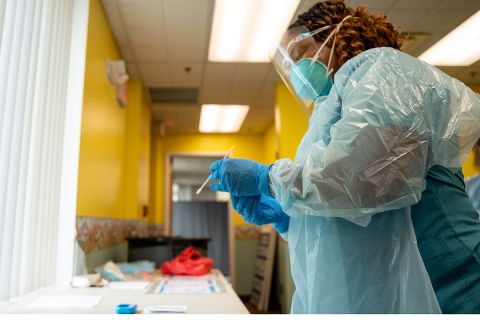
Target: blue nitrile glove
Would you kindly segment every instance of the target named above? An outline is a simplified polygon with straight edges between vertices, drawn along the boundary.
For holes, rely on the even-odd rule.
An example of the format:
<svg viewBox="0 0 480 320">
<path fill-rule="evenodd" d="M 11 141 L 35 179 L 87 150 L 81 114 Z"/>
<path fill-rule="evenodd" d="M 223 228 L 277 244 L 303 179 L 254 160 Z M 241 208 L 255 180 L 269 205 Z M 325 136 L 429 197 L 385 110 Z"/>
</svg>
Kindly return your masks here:
<svg viewBox="0 0 480 320">
<path fill-rule="evenodd" d="M 269 180 L 268 175 L 271 165 L 267 166 L 247 159 L 225 159 L 214 162 L 210 167 L 211 175 L 211 180 L 219 180 L 219 182 L 210 185 L 211 190 L 218 191 L 228 192 L 235 196 L 251 196 L 261 194 L 270 195 L 269 185 L 268 187 Z"/>
<path fill-rule="evenodd" d="M 282 211 L 282 214 L 279 220 L 279 221 L 272 223 L 272 226 L 276 229 L 278 233 L 283 234 L 287 232 L 289 228 L 290 216 L 286 214 L 286 213 Z M 286 240 L 285 236 L 281 236 L 285 239 Z"/>
<path fill-rule="evenodd" d="M 285 214 L 277 200 L 273 197 L 264 195 L 260 195 L 244 197 L 239 197 L 231 195 L 232 206 L 241 215 L 245 221 L 251 224 L 260 225 L 272 223 L 275 228 L 279 233 L 283 233 L 288 230 L 289 216 Z"/>
</svg>

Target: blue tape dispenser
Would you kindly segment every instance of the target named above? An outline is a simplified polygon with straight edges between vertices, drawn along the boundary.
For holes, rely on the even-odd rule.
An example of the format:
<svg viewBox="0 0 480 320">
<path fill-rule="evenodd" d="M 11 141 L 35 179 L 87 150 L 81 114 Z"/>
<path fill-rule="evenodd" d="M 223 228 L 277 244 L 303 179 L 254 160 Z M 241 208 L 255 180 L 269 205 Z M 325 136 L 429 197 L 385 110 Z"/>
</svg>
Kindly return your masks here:
<svg viewBox="0 0 480 320">
<path fill-rule="evenodd" d="M 116 306 L 116 313 L 119 314 L 135 314 L 137 309 L 137 305 L 133 304 L 120 304 Z"/>
</svg>

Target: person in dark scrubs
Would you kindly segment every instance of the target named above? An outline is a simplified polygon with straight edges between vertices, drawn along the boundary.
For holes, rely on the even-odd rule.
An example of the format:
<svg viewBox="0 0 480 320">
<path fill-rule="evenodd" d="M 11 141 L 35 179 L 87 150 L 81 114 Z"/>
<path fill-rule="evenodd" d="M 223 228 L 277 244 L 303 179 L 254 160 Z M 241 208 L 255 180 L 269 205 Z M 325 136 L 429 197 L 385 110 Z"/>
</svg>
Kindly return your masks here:
<svg viewBox="0 0 480 320">
<path fill-rule="evenodd" d="M 453 172 L 439 165 L 431 167 L 426 178 L 427 183 L 420 202 L 411 207 L 413 225 L 417 238 L 419 249 L 430 278 L 443 313 L 480 313 L 480 220 L 465 190 L 465 184 L 462 171 Z"/>
</svg>

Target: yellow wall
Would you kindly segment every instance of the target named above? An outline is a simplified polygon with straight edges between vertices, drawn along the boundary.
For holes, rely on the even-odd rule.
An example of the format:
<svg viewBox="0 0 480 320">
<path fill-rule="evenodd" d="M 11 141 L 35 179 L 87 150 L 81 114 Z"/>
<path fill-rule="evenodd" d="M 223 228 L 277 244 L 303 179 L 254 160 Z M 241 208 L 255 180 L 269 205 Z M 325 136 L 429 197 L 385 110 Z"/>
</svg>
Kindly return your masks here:
<svg viewBox="0 0 480 320">
<path fill-rule="evenodd" d="M 275 123 L 272 123 L 268 128 L 263 136 L 264 152 L 264 161 L 266 164 L 270 164 L 275 162 L 278 158 L 278 141 Z"/>
<path fill-rule="evenodd" d="M 474 167 L 473 162 L 473 153 L 471 153 L 464 164 L 462 170 L 465 177 L 469 177 L 474 175 L 480 173 L 480 171 L 479 169 Z"/>
<path fill-rule="evenodd" d="M 127 142 L 127 150 L 126 155 L 127 161 L 126 172 L 127 176 L 126 183 L 126 218 L 138 218 L 142 216 L 144 206 L 148 208 L 149 192 L 150 134 L 151 114 L 151 110 L 145 99 L 142 83 L 139 80 L 129 81 L 129 104 L 126 109 L 127 117 L 127 132 L 126 136 Z"/>
<path fill-rule="evenodd" d="M 139 135 L 140 140 L 138 158 L 139 173 L 138 182 L 138 204 L 141 206 L 147 206 L 147 211 L 149 211 L 150 185 L 150 176 L 151 164 L 150 160 L 151 144 L 152 112 L 151 106 L 148 101 L 142 84 L 141 89 L 143 94 L 142 96 L 141 119 Z M 143 209 L 142 207 L 141 215 L 143 215 Z"/>
<path fill-rule="evenodd" d="M 152 131 L 151 142 L 151 152 L 150 159 L 151 163 L 150 180 L 150 202 L 148 218 L 148 222 L 151 224 L 163 224 L 164 198 L 165 174 L 165 168 L 164 139 Z"/>
<path fill-rule="evenodd" d="M 149 153 L 150 123 L 150 109 L 144 100 L 142 84 L 138 81 L 129 81 L 128 85 L 129 103 L 124 109 L 116 104 L 115 89 L 110 86 L 106 78 L 106 60 L 121 58 L 99 0 L 92 0 L 90 5 L 86 62 L 83 111 L 80 154 L 77 208 L 77 215 L 117 218 L 141 218 L 142 206 L 148 203 L 148 166 Z"/>
<path fill-rule="evenodd" d="M 308 121 L 305 115 L 299 106 L 296 100 L 285 85 L 281 83 L 276 83 L 276 129 L 279 133 L 278 137 L 279 145 L 279 158 L 287 158 L 294 159 L 298 145 L 306 132 L 308 127 Z"/>
</svg>

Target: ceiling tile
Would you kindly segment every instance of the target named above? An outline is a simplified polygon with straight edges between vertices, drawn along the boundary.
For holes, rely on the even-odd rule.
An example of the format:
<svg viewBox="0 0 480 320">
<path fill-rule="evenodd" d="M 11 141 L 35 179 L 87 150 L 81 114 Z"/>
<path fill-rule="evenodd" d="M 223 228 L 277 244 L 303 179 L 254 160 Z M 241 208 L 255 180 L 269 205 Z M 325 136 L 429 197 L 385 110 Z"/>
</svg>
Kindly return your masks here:
<svg viewBox="0 0 480 320">
<path fill-rule="evenodd" d="M 112 29 L 116 43 L 117 43 L 118 47 L 129 47 L 130 45 L 130 44 L 124 32 L 122 27 L 117 27 Z"/>
<path fill-rule="evenodd" d="M 417 49 L 421 46 L 431 38 L 431 34 L 428 32 L 418 32 L 414 31 L 416 32 L 407 32 L 405 35 L 404 40 L 401 47 L 401 50 L 406 53 L 411 55 L 415 55 L 417 51 Z"/>
<path fill-rule="evenodd" d="M 160 29 L 164 27 L 163 18 L 163 6 L 159 3 L 155 5 L 120 5 L 120 11 L 126 28 L 141 28 L 156 29 Z"/>
<path fill-rule="evenodd" d="M 103 6 L 112 5 L 116 5 L 116 1 L 114 0 L 101 0 Z"/>
<path fill-rule="evenodd" d="M 102 0 L 111 28 L 121 52 L 123 59 L 127 60 L 127 69 L 131 79 L 142 79 L 146 86 L 173 87 L 200 87 L 200 103 L 247 103 L 251 106 L 241 130 L 242 133 L 261 133 L 272 123 L 275 98 L 275 83 L 281 80 L 271 66 L 258 64 L 212 63 L 206 61 L 210 28 L 213 11 L 214 0 Z M 362 5 L 372 12 L 387 13 L 388 19 L 397 25 L 411 31 L 429 33 L 430 37 L 413 50 L 412 55 L 418 55 L 475 12 L 480 9 L 480 0 L 346 0 L 347 5 L 354 7 Z M 166 128 L 167 132 L 198 132 L 200 106 L 162 105 L 162 109 L 154 112 L 154 119 L 168 119 L 174 126 Z M 475 66 L 459 68 L 439 68 L 447 73 L 465 82 L 479 84 L 478 75 L 472 78 L 471 71 L 480 70 L 480 62 Z M 308 9 L 319 0 L 302 0 L 299 8 L 302 12 Z M 189 75 L 184 72 L 185 65 L 193 68 Z"/>
<path fill-rule="evenodd" d="M 121 17 L 116 5 L 108 4 L 107 5 L 105 1 L 103 1 L 103 5 L 104 11 L 110 24 L 111 28 L 118 27 L 122 26 L 122 22 Z"/>
<path fill-rule="evenodd" d="M 480 10 L 480 1 L 476 0 L 444 0 L 439 6 L 440 11 L 441 10 L 453 10 L 451 9 L 460 10 L 471 10 L 473 15 L 476 11 Z"/>
<path fill-rule="evenodd" d="M 457 11 L 454 10 L 450 11 L 433 11 L 428 15 L 415 27 L 415 31 L 430 32 L 437 32 L 441 31 L 448 32 L 454 29 L 471 16 L 471 13 L 467 11 Z"/>
<path fill-rule="evenodd" d="M 129 39 L 131 46 L 140 47 L 162 46 L 166 47 L 165 37 L 163 31 L 154 29 L 144 28 L 128 28 L 127 31 Z"/>
<path fill-rule="evenodd" d="M 126 65 L 127 69 L 127 72 L 131 80 L 132 79 L 136 79 L 134 80 L 141 79 L 140 75 L 136 66 L 134 63 L 127 63 Z"/>
<path fill-rule="evenodd" d="M 391 8 L 393 10 L 412 10 L 416 11 L 425 10 L 432 10 L 437 8 L 440 3 L 444 0 L 420 0 L 422 1 L 414 0 L 399 0 L 401 1 L 396 1 Z"/>
<path fill-rule="evenodd" d="M 258 103 L 263 105 L 267 105 L 274 106 L 275 102 L 275 84 L 271 82 L 266 82 L 262 87 L 259 92 L 255 98 L 255 103 Z"/>
<path fill-rule="evenodd" d="M 133 51 L 136 61 L 141 62 L 166 62 L 167 60 L 167 55 L 166 48 L 164 47 L 135 47 L 134 46 Z"/>
<path fill-rule="evenodd" d="M 141 62 L 143 63 L 138 63 L 140 74 L 145 84 L 149 87 L 153 86 L 160 87 L 171 87 L 172 83 L 169 68 L 167 63 L 145 63 Z"/>
<path fill-rule="evenodd" d="M 195 61 L 199 62 L 203 60 L 206 55 L 209 26 L 209 21 L 213 7 L 209 0 L 198 0 L 194 1 L 188 0 L 165 0 L 165 11 L 167 36 L 169 57 L 171 62 Z"/>
<path fill-rule="evenodd" d="M 462 70 L 463 70 L 467 69 L 465 67 L 451 66 L 436 66 L 436 67 L 448 75 L 452 77 L 454 77 L 458 74 L 462 72 Z"/>
<path fill-rule="evenodd" d="M 133 58 L 133 57 L 131 49 L 128 47 L 120 47 L 120 51 L 122 59 L 128 62 L 135 60 Z"/>
<path fill-rule="evenodd" d="M 259 92 L 261 87 L 271 70 L 271 65 L 266 63 L 259 63 L 255 64 L 251 63 L 244 63 L 239 66 L 235 75 L 231 92 L 230 99 L 233 103 L 242 103 L 251 104 Z"/>
<path fill-rule="evenodd" d="M 400 10 L 390 10 L 387 16 L 387 20 L 396 26 L 402 29 L 410 31 L 414 31 L 414 27 L 429 13 L 426 11 L 422 11 Z"/>
<path fill-rule="evenodd" d="M 201 87 L 204 89 L 201 89 L 199 102 L 202 104 L 230 104 L 230 99 L 229 97 L 219 93 L 217 90 L 206 90 L 205 87 Z"/>
<path fill-rule="evenodd" d="M 124 47 L 129 46 L 129 44 L 125 34 L 123 26 L 121 17 L 116 5 L 104 5 L 104 10 L 106 15 L 109 22 L 110 28 L 114 36 L 116 42 L 119 47 Z"/>
<path fill-rule="evenodd" d="M 274 106 L 266 106 L 255 104 L 251 105 L 250 108 L 249 112 L 251 112 L 251 113 L 259 116 L 260 117 L 268 118 L 272 116 L 273 116 L 274 110 Z"/>
<path fill-rule="evenodd" d="M 349 1 L 346 1 L 347 6 L 354 8 L 361 6 L 365 7 L 368 10 L 374 12 L 383 13 L 387 11 L 393 4 L 396 0 L 353 0 Z"/>
<path fill-rule="evenodd" d="M 156 122 L 160 120 L 166 122 L 166 132 L 185 133 L 189 133 L 198 132 L 199 119 L 200 115 L 200 106 L 182 105 L 177 105 L 169 107 L 165 107 L 156 105 L 152 108 L 153 114 L 153 118 Z"/>
<path fill-rule="evenodd" d="M 268 74 L 257 95 L 255 98 L 255 103 L 270 106 L 274 106 L 275 102 L 275 84 L 279 81 L 278 76 L 276 70 L 272 67 Z"/>
<path fill-rule="evenodd" d="M 445 34 L 445 32 L 434 32 L 436 33 L 431 33 L 429 37 L 423 42 L 418 45 L 410 54 L 414 56 L 418 56 L 424 52 L 433 45 L 441 39 Z"/>
<path fill-rule="evenodd" d="M 145 5 L 143 4 L 153 5 L 158 4 L 156 5 L 161 5 L 163 0 L 116 0 L 118 4 L 123 5 L 133 4 L 138 5 Z"/>
<path fill-rule="evenodd" d="M 480 85 L 480 67 L 472 68 L 468 68 L 463 67 L 461 71 L 456 74 L 455 77 L 456 78 L 466 84 L 473 85 Z"/>
<path fill-rule="evenodd" d="M 195 88 L 200 87 L 201 81 L 201 75 L 203 71 L 202 68 L 202 64 L 198 63 L 173 63 L 169 65 L 172 79 L 172 86 L 176 87 Z"/>
<path fill-rule="evenodd" d="M 312 6 L 319 2 L 318 0 L 301 0 L 299 4 L 295 13 L 292 19 L 292 22 L 296 19 L 298 15 L 303 13 L 310 9 Z"/>
<path fill-rule="evenodd" d="M 206 64 L 204 77 L 200 97 L 200 101 L 203 103 L 228 103 L 233 81 L 236 71 L 238 65 L 234 63 L 216 63 L 210 62 Z"/>
<path fill-rule="evenodd" d="M 368 10 L 372 12 L 380 13 L 384 13 L 388 11 L 388 10 L 393 4 L 396 0 L 345 0 L 345 4 L 349 7 L 354 8 L 354 9 L 360 6 L 364 7 Z M 303 13 L 308 10 L 314 5 L 320 1 L 318 0 L 302 0 L 299 5 L 297 10 L 292 19 L 292 23 L 296 19 L 298 15 Z"/>
<path fill-rule="evenodd" d="M 253 133 L 264 132 L 273 121 L 274 119 L 274 108 L 272 107 L 267 109 L 263 108 L 259 108 L 256 106 L 251 106 L 249 111 L 245 119 L 240 131 L 242 133 Z"/>
<path fill-rule="evenodd" d="M 262 116 L 252 113 L 247 115 L 243 124 L 242 125 L 241 129 L 243 129 L 245 133 L 246 132 L 261 131 L 265 130 L 268 126 L 268 125 L 272 123 L 274 119 L 274 113 L 272 108 L 272 111 L 270 115 L 266 116 Z"/>
<path fill-rule="evenodd" d="M 480 69 L 480 60 L 478 60 L 478 61 L 472 64 L 471 67 L 478 69 Z"/>
</svg>

